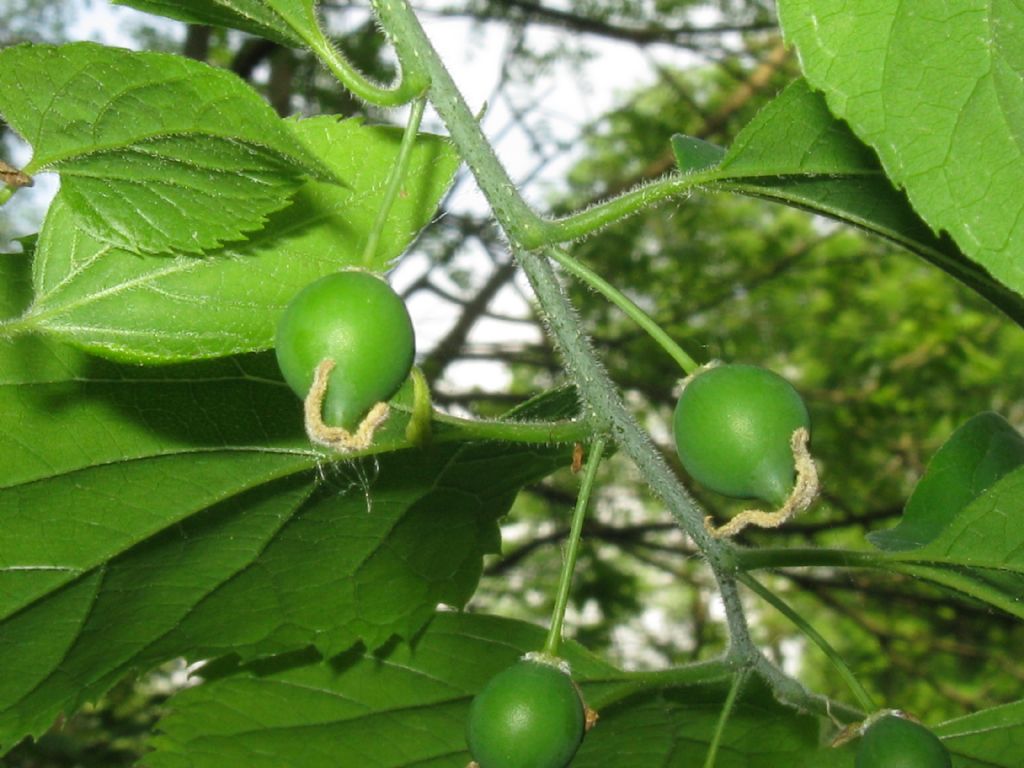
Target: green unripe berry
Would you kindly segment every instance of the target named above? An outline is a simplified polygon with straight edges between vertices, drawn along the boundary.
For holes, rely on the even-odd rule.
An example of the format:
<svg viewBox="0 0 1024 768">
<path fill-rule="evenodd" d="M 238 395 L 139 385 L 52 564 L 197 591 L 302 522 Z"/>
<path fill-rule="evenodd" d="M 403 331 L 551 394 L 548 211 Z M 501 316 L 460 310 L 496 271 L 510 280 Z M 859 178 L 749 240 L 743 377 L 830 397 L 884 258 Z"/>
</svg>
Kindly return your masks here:
<svg viewBox="0 0 1024 768">
<path fill-rule="evenodd" d="M 414 359 L 415 343 L 412 323 L 404 303 L 383 278 L 365 271 L 349 270 L 325 276 L 300 291 L 287 307 L 278 324 L 276 338 L 276 352 L 279 365 L 286 382 L 300 397 L 305 398 L 312 384 L 316 367 L 327 357 L 337 364 L 329 376 L 323 408 L 324 424 L 353 429 L 373 405 L 392 397 L 407 377 Z"/>
<path fill-rule="evenodd" d="M 855 763 L 855 768 L 951 768 L 951 756 L 938 737 L 925 727 L 905 718 L 888 714 L 871 724 L 860 740 Z"/>
<path fill-rule="evenodd" d="M 492 678 L 472 702 L 467 728 L 467 743 L 474 760 L 483 768 L 565 768 L 573 758 L 583 737 L 585 721 L 585 709 L 578 691 L 569 676 L 555 666 L 523 659 Z"/>
<path fill-rule="evenodd" d="M 677 449 L 684 468 L 696 480 L 710 489 L 729 497 L 761 499 L 777 506 L 785 502 L 793 488 L 796 470 L 791 445 L 791 436 L 800 426 L 809 429 L 809 416 L 801 397 L 787 381 L 771 371 L 753 365 L 729 364 L 707 368 L 699 372 L 687 382 L 680 396 L 674 415 L 674 433 Z"/>
</svg>

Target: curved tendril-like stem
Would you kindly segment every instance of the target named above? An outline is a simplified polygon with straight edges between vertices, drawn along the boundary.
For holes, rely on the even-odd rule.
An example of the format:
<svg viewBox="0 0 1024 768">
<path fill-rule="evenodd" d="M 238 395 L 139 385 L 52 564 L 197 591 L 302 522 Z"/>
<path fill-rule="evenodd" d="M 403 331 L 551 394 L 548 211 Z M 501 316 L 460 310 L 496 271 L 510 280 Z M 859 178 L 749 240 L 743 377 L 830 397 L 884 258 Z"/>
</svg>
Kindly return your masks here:
<svg viewBox="0 0 1024 768">
<path fill-rule="evenodd" d="M 307 434 L 311 441 L 342 453 L 368 449 L 372 444 L 375 431 L 388 418 L 389 410 L 387 403 L 379 402 L 373 406 L 353 433 L 346 429 L 325 424 L 322 419 L 322 408 L 329 377 L 336 364 L 333 359 L 327 358 L 320 362 L 314 372 L 314 380 L 304 401 L 304 421 Z"/>
<path fill-rule="evenodd" d="M 365 245 L 362 258 L 364 265 L 371 266 L 394 202 L 398 196 L 407 172 L 426 104 L 426 96 L 421 96 L 414 100 L 400 146 L 399 153 L 390 172 L 385 193 Z"/>
<path fill-rule="evenodd" d="M 811 505 L 818 494 L 819 486 L 817 469 L 808 448 L 809 434 L 807 428 L 801 427 L 793 432 L 790 443 L 795 462 L 797 478 L 794 488 L 786 502 L 778 509 L 770 512 L 756 509 L 750 509 L 742 511 L 726 524 L 715 528 L 712 516 L 705 517 L 705 527 L 710 534 L 717 538 L 733 537 L 749 525 L 764 528 L 778 528 Z"/>
<path fill-rule="evenodd" d="M 694 374 L 700 367 L 643 309 L 605 279 L 562 249 L 553 247 L 547 250 L 548 255 L 576 277 L 604 296 L 635 322 L 688 374 Z"/>
<path fill-rule="evenodd" d="M 705 759 L 704 768 L 714 768 L 723 732 L 735 706 L 738 697 L 749 673 L 749 669 L 743 668 L 734 675 L 733 680 L 719 716 L 713 736 Z"/>
<path fill-rule="evenodd" d="M 372 81 L 361 72 L 318 30 L 317 36 L 304 36 L 307 44 L 310 48 L 341 84 L 357 97 L 368 103 L 382 107 L 398 107 L 411 101 L 424 92 L 429 85 L 429 78 L 420 70 L 408 67 L 408 62 L 403 62 L 403 68 L 393 85 L 381 85 Z"/>
<path fill-rule="evenodd" d="M 872 698 L 834 647 L 796 610 L 749 574 L 740 572 L 737 576 L 739 581 L 787 618 L 823 652 L 849 687 L 861 708 L 866 712 L 873 712 L 877 707 Z"/>
<path fill-rule="evenodd" d="M 557 658 L 562 638 L 562 630 L 565 613 L 568 603 L 572 580 L 579 552 L 583 525 L 599 466 L 602 460 L 606 444 L 605 437 L 597 437 L 591 446 L 572 519 L 570 534 L 567 541 L 559 584 L 549 629 L 543 649 L 544 653 Z"/>
</svg>

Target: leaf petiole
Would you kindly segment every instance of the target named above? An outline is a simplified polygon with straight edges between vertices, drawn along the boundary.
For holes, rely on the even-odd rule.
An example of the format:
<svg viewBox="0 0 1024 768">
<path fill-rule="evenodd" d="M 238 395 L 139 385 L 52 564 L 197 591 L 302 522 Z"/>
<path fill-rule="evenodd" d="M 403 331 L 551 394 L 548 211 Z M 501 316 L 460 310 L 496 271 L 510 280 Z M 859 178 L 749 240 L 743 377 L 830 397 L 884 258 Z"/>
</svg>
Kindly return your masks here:
<svg viewBox="0 0 1024 768">
<path fill-rule="evenodd" d="M 737 579 L 785 616 L 807 636 L 827 657 L 847 684 L 862 709 L 866 712 L 872 712 L 878 709 L 871 697 L 839 654 L 823 636 L 793 608 L 749 574 L 740 572 Z"/>
<path fill-rule="evenodd" d="M 501 420 L 469 419 L 450 415 L 435 410 L 431 414 L 432 422 L 454 428 L 450 431 L 437 431 L 431 438 L 439 442 L 474 439 L 536 444 L 569 443 L 587 439 L 593 432 L 593 425 L 584 420 L 570 420 L 550 422 L 540 422 Z"/>
<path fill-rule="evenodd" d="M 700 366 L 648 315 L 634 302 L 595 272 L 559 248 L 550 248 L 548 252 L 551 258 L 566 270 L 604 296 L 640 326 L 669 356 L 673 358 L 688 375 L 695 373 Z"/>
<path fill-rule="evenodd" d="M 544 245 L 574 241 L 590 235 L 616 222 L 630 217 L 662 201 L 687 194 L 697 187 L 706 185 L 717 177 L 713 171 L 699 173 L 673 174 L 629 190 L 602 202 L 556 219 L 542 219 L 536 230 L 536 239 L 524 241 L 523 246 L 529 248 L 537 248 Z"/>
<path fill-rule="evenodd" d="M 398 107 L 411 101 L 424 92 L 429 84 L 429 80 L 423 72 L 407 67 L 404 61 L 399 81 L 390 86 L 383 86 L 372 81 L 362 73 L 318 30 L 315 37 L 306 34 L 304 30 L 295 29 L 301 34 L 310 49 L 330 71 L 341 84 L 357 97 L 368 103 L 382 107 Z"/>
<path fill-rule="evenodd" d="M 422 95 L 412 102 L 411 111 L 403 135 L 398 155 L 389 175 L 386 190 L 375 220 L 367 239 L 363 254 L 363 264 L 367 266 L 371 264 L 393 204 L 397 197 L 406 174 L 426 104 L 426 97 Z"/>
<path fill-rule="evenodd" d="M 561 641 L 564 616 L 568 602 L 572 579 L 579 551 L 582 529 L 590 496 L 606 444 L 604 438 L 598 437 L 592 443 L 577 498 L 568 539 L 554 608 L 547 637 L 543 649 L 544 653 L 557 657 Z"/>
<path fill-rule="evenodd" d="M 733 677 L 733 680 L 723 706 L 705 759 L 704 768 L 714 768 L 718 750 L 723 732 L 747 676 L 747 670 L 739 670 Z"/>
</svg>

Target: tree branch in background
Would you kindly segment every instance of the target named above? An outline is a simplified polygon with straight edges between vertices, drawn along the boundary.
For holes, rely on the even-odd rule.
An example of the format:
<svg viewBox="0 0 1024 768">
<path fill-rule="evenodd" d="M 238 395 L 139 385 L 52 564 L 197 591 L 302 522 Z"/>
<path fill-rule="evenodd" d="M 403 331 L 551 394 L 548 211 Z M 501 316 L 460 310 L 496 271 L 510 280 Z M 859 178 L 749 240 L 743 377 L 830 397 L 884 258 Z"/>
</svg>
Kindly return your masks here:
<svg viewBox="0 0 1024 768">
<path fill-rule="evenodd" d="M 467 302 L 455 323 L 422 363 L 422 369 L 427 379 L 431 383 L 440 377 L 449 364 L 458 357 L 473 327 L 484 313 L 495 296 L 515 274 L 517 266 L 510 260 L 497 268 L 477 291 L 471 300 Z"/>
<path fill-rule="evenodd" d="M 684 47 L 692 47 L 700 44 L 701 39 L 727 34 L 757 32 L 776 28 L 774 21 L 758 21 L 746 24 L 725 24 L 702 27 L 689 25 L 670 27 L 653 23 L 642 26 L 631 27 L 552 7 L 530 0 L 495 0 L 490 4 L 505 9 L 504 18 L 539 23 L 555 26 L 578 33 L 589 34 L 642 46 L 657 44 L 668 44 Z M 473 17 L 483 21 L 503 18 L 495 13 L 482 10 L 469 11 Z M 463 16 L 463 11 L 449 12 Z"/>
</svg>

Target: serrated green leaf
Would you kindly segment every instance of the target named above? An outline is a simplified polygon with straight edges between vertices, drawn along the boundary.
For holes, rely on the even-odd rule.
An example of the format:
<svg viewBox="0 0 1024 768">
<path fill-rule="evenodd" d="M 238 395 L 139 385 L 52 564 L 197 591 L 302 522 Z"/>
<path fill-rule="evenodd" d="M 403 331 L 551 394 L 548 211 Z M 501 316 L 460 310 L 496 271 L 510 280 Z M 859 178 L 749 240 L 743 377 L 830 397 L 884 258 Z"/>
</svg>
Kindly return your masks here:
<svg viewBox="0 0 1024 768">
<path fill-rule="evenodd" d="M 346 186 L 310 181 L 300 190 L 291 206 L 273 216 L 267 226 L 242 244 L 208 255 L 142 256 L 109 246 L 87 234 L 61 192 L 50 207 L 40 237 L 34 263 L 35 302 L 17 323 L 19 329 L 44 332 L 104 356 L 127 361 L 160 363 L 223 356 L 272 348 L 277 319 L 291 298 L 304 286 L 326 274 L 354 265 L 380 270 L 401 253 L 431 217 L 459 162 L 447 141 L 431 136 L 420 137 L 412 153 L 408 182 L 395 204 L 372 262 L 363 261 L 363 248 L 384 194 L 385 182 L 400 145 L 400 131 L 323 117 L 296 123 L 296 133 L 316 152 L 322 152 L 334 173 L 346 180 Z"/>
<path fill-rule="evenodd" d="M 0 50 L 0 113 L 33 147 L 34 155 L 25 172 L 55 170 L 61 174 L 64 198 L 80 215 L 81 226 L 100 242 L 139 253 L 202 252 L 262 227 L 268 215 L 285 207 L 308 173 L 328 180 L 330 173 L 254 90 L 233 74 L 190 59 L 158 53 L 138 53 L 84 42 L 58 46 L 25 44 Z"/>
<path fill-rule="evenodd" d="M 1024 754 L 1024 700 L 981 711 L 943 723 L 934 729 L 956 756 L 955 765 L 959 768 L 989 767 L 1000 768 L 1013 768 L 1019 764 L 1020 756 Z"/>
<path fill-rule="evenodd" d="M 856 135 L 877 151 L 888 176 L 907 192 L 913 206 L 935 231 L 948 231 L 961 249 L 1014 291 L 1024 292 L 1024 166 L 1024 19 L 1020 4 L 1007 0 L 914 0 L 860 0 L 855 7 L 847 0 L 779 0 L 779 13 L 786 38 L 798 48 L 805 75 L 814 87 L 824 92 L 832 112 L 849 123 Z"/>
<path fill-rule="evenodd" d="M 916 549 L 934 540 L 965 506 L 1010 471 L 1024 464 L 1024 438 L 999 414 L 989 412 L 976 415 L 959 427 L 933 457 L 909 499 L 899 524 L 890 529 L 869 534 L 868 539 L 881 549 L 892 551 Z"/>
<path fill-rule="evenodd" d="M 498 521 L 520 488 L 567 462 L 566 448 L 451 443 L 335 464 L 310 448 L 302 431 L 301 404 L 278 378 L 270 355 L 155 369 L 113 365 L 40 338 L 0 343 L 0 597 L 0 643 L 7 669 L 0 679 L 0 749 L 46 729 L 60 711 L 71 711 L 98 695 L 132 669 L 145 669 L 179 655 L 197 659 L 229 653 L 275 653 L 313 644 L 330 654 L 361 640 L 372 646 L 416 632 L 442 601 L 459 605 L 474 592 L 484 554 L 499 547 Z"/>
<path fill-rule="evenodd" d="M 1013 616 L 1024 618 L 1024 602 L 1020 599 L 1024 591 L 1024 467 L 1009 472 L 969 504 L 961 508 L 926 545 L 915 548 L 884 553 L 884 562 L 892 569 L 930 580 L 953 591 L 998 608 Z"/>
<path fill-rule="evenodd" d="M 1008 473 L 955 515 L 936 537 L 923 547 L 912 551 L 918 557 L 931 557 L 933 560 L 971 567 L 992 568 L 1024 574 L 1024 469 L 1018 469 Z"/>
<path fill-rule="evenodd" d="M 294 47 L 300 47 L 317 32 L 314 0 L 113 0 L 115 4 L 130 6 L 151 13 L 192 23 L 205 24 L 243 30 Z"/>
<path fill-rule="evenodd" d="M 948 237 L 937 237 L 913 209 L 904 195 L 896 190 L 886 177 L 874 153 L 830 113 L 823 97 L 810 89 L 806 81 L 797 80 L 766 106 L 738 136 L 710 177 L 726 189 L 799 207 L 843 221 L 885 238 L 938 266 L 992 302 L 1020 325 L 1024 325 L 1024 300 L 1017 292 L 1007 289 L 962 253 Z"/>
<path fill-rule="evenodd" d="M 464 768 L 470 759 L 465 746 L 465 720 L 471 698 L 496 674 L 525 653 L 543 645 L 543 629 L 487 616 L 439 614 L 412 646 L 400 643 L 385 654 L 373 655 L 357 649 L 329 662 L 297 658 L 291 666 L 268 664 L 233 671 L 176 696 L 171 702 L 172 714 L 161 722 L 161 734 L 146 761 L 150 768 L 208 768 L 227 766 L 314 768 L 356 765 L 374 768 L 417 766 Z M 701 767 L 726 694 L 727 685 L 674 685 L 651 676 L 648 688 L 636 685 L 635 678 L 593 657 L 579 646 L 568 642 L 562 649 L 589 703 L 606 696 L 618 687 L 629 685 L 633 695 L 601 708 L 598 724 L 588 733 L 572 766 L 647 768 L 652 766 Z M 750 684 L 724 732 L 718 766 L 772 768 L 852 765 L 852 749 L 831 750 L 822 745 L 822 722 L 776 703 L 761 685 Z"/>
</svg>

